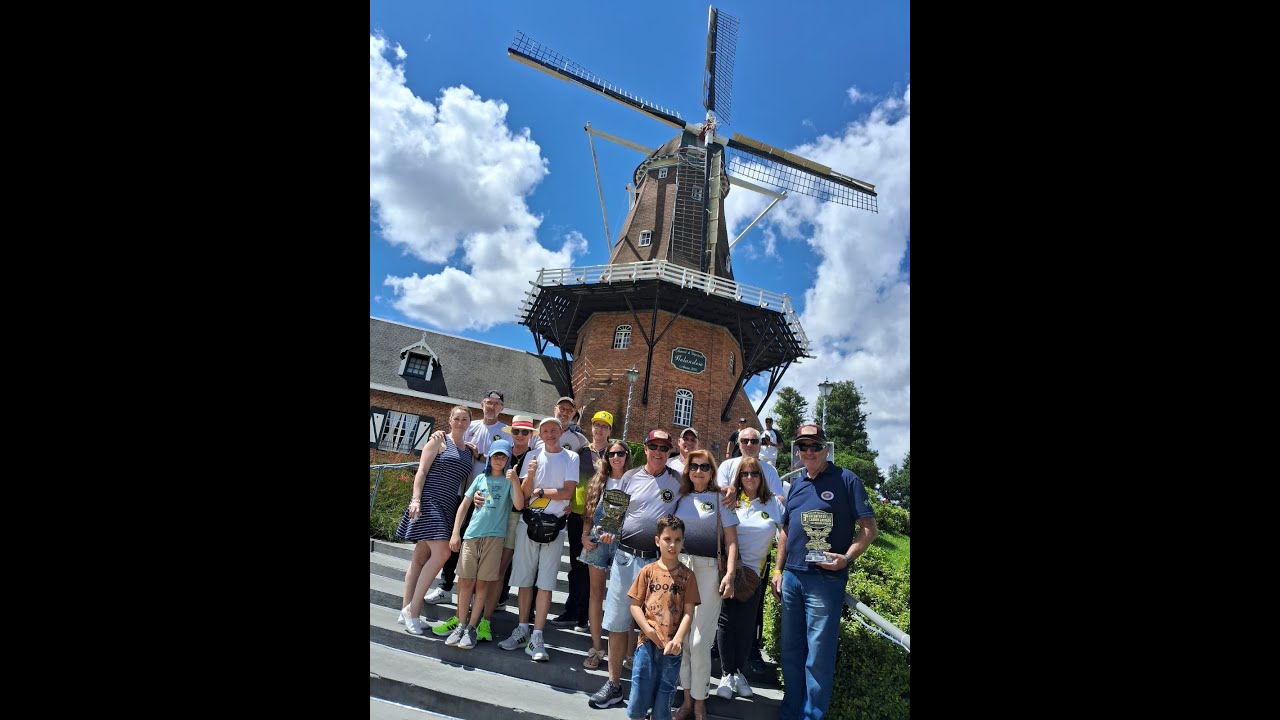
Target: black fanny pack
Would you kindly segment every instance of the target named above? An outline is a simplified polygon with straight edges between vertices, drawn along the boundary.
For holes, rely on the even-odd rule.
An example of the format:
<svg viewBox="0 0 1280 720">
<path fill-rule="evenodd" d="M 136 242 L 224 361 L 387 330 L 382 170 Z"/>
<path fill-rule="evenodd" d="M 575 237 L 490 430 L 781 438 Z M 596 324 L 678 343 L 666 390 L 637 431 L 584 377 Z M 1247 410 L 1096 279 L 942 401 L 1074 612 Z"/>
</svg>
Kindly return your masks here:
<svg viewBox="0 0 1280 720">
<path fill-rule="evenodd" d="M 527 525 L 527 536 L 533 541 L 545 544 L 554 540 L 567 523 L 567 517 L 550 516 L 540 509 L 536 512 L 526 508 L 522 512 L 522 516 Z"/>
</svg>

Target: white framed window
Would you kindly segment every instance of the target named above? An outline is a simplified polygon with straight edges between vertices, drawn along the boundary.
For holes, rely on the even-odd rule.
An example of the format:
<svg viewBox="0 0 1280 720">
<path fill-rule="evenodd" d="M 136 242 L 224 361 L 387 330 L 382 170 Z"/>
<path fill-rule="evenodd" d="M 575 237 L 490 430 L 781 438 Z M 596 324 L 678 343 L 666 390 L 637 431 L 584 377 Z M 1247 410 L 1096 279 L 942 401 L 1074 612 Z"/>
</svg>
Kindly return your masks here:
<svg viewBox="0 0 1280 720">
<path fill-rule="evenodd" d="M 735 374 L 736 370 L 736 357 L 734 352 L 730 352 L 730 356 L 729 371 L 731 375 Z"/>
<path fill-rule="evenodd" d="M 703 196 L 703 191 L 701 187 L 694 187 L 692 191 L 692 196 L 693 200 L 702 200 Z"/>
<path fill-rule="evenodd" d="M 615 333 L 613 345 L 613 349 L 628 349 L 631 333 L 631 326 L 627 324 L 617 326 Z"/>
<path fill-rule="evenodd" d="M 430 366 L 431 358 L 411 354 L 407 359 L 404 375 L 425 378 L 427 377 L 427 372 Z"/>
<path fill-rule="evenodd" d="M 675 409 L 673 425 L 687 427 L 691 425 L 694 395 L 689 389 L 678 389 L 675 396 Z"/>
<path fill-rule="evenodd" d="M 650 246 L 652 238 L 652 230 L 645 230 L 640 233 L 639 246 L 641 247 Z"/>
<path fill-rule="evenodd" d="M 664 167 L 658 170 L 658 179 L 665 179 L 668 174 L 668 168 Z"/>
<path fill-rule="evenodd" d="M 411 453 L 414 449 L 415 432 L 420 418 L 416 415 L 402 413 L 395 411 L 388 411 L 387 424 L 379 446 L 380 450 L 403 453 Z"/>
</svg>

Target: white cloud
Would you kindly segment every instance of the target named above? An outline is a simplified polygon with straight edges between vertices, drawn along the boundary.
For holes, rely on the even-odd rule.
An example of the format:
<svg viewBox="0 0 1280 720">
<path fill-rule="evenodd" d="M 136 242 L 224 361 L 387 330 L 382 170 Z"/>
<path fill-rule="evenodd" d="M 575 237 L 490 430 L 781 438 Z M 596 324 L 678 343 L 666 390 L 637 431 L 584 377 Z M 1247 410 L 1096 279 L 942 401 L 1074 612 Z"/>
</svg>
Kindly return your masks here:
<svg viewBox="0 0 1280 720">
<path fill-rule="evenodd" d="M 910 86 L 900 98 L 890 98 L 876 105 L 865 118 L 848 125 L 840 137 L 824 136 L 790 151 L 877 185 L 879 214 L 794 195 L 773 209 L 760 224 L 786 237 L 803 239 L 818 257 L 816 278 L 798 307 L 815 359 L 793 364 L 782 381 L 804 394 L 813 409 L 818 399 L 817 386 L 824 378 L 853 381 L 862 391 L 872 449 L 879 451 L 878 464 L 886 474 L 890 464 L 901 465 L 910 445 L 910 281 L 899 272 L 910 232 Z M 729 220 L 755 214 L 738 210 L 735 215 L 726 210 Z"/>
<path fill-rule="evenodd" d="M 388 61 L 386 39 L 370 34 L 370 213 L 384 239 L 428 265 L 448 265 L 431 274 L 387 277 L 384 283 L 395 290 L 394 307 L 410 319 L 449 331 L 482 330 L 513 319 L 522 297 L 512 294 L 511 287 L 525 288 L 540 267 L 570 267 L 574 255 L 585 253 L 585 239 L 575 231 L 568 233 L 557 251 L 539 245 L 536 233 L 542 219 L 531 213 L 525 200 L 549 170 L 527 128 L 515 133 L 506 125 L 507 104 L 482 98 L 465 86 L 444 88 L 435 103 L 418 97 L 405 85 L 405 65 Z M 408 55 L 397 43 L 393 55 L 402 62 Z M 511 263 L 512 251 L 519 249 L 520 263 Z M 512 277 L 513 270 L 526 273 L 527 277 Z"/>
<path fill-rule="evenodd" d="M 855 86 L 848 87 L 847 94 L 851 103 L 855 104 L 859 102 L 871 102 L 875 99 L 874 96 L 862 92 Z"/>
<path fill-rule="evenodd" d="M 802 119 L 802 126 L 807 127 L 811 129 L 816 129 L 814 123 L 808 118 Z"/>
</svg>

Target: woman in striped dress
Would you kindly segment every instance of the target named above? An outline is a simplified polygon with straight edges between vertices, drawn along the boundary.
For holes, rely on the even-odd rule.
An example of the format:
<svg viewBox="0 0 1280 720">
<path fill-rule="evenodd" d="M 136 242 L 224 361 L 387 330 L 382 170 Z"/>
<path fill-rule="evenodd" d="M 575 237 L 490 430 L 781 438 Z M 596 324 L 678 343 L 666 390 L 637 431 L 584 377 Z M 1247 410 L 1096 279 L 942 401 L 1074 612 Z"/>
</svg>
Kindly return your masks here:
<svg viewBox="0 0 1280 720">
<path fill-rule="evenodd" d="M 405 576 L 404 607 L 399 616 L 411 634 L 423 635 L 423 625 L 419 617 L 425 595 L 432 581 L 450 554 L 448 545 L 458 504 L 458 488 L 470 478 L 474 457 L 465 444 L 464 435 L 471 421 L 470 411 L 461 405 L 450 409 L 448 434 L 435 432 L 423 449 L 420 464 L 414 479 L 413 495 L 396 531 L 396 537 L 415 542 L 413 555 Z"/>
</svg>

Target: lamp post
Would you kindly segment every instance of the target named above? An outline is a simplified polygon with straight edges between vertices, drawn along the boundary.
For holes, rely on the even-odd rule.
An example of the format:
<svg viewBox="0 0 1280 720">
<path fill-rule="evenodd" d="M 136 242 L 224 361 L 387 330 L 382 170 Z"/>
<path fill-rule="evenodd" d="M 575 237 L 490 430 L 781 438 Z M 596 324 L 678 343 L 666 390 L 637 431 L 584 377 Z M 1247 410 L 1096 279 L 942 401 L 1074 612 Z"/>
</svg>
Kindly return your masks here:
<svg viewBox="0 0 1280 720">
<path fill-rule="evenodd" d="M 823 432 L 826 433 L 827 429 L 827 401 L 834 386 L 829 380 L 825 379 L 818 387 L 823 401 L 823 415 L 822 420 Z"/>
<path fill-rule="evenodd" d="M 627 434 L 629 426 L 629 420 L 633 390 L 639 374 L 637 369 L 634 366 L 626 371 L 626 375 L 628 383 L 628 392 L 626 410 L 624 421 L 624 427 L 622 437 L 623 442 L 626 442 Z"/>
</svg>

